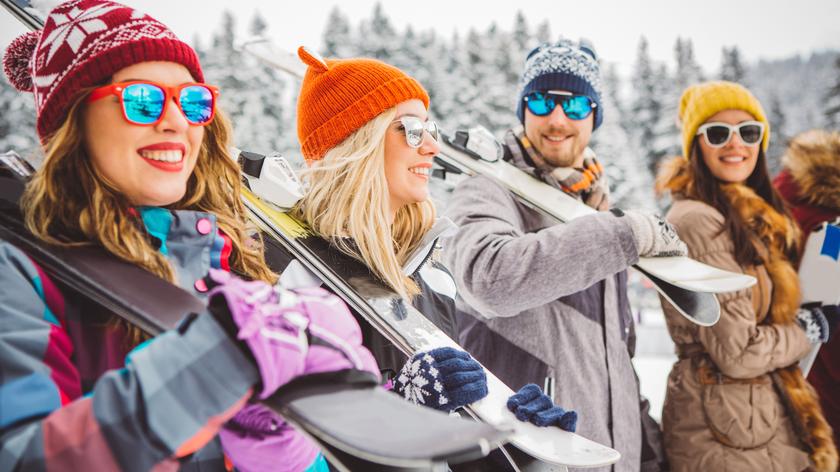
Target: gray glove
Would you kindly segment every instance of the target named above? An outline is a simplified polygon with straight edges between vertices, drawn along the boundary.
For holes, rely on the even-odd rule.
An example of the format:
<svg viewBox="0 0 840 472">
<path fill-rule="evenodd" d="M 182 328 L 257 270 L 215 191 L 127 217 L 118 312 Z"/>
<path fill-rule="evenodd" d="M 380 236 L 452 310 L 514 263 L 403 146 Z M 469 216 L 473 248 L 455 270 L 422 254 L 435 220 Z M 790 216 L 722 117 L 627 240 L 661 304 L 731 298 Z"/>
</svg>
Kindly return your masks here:
<svg viewBox="0 0 840 472">
<path fill-rule="evenodd" d="M 673 226 L 662 218 L 658 216 L 632 210 L 624 211 L 617 209 L 611 209 L 612 213 L 621 218 L 626 218 L 634 236 L 639 257 L 687 256 L 688 252 L 686 245 L 681 241 Z"/>
</svg>

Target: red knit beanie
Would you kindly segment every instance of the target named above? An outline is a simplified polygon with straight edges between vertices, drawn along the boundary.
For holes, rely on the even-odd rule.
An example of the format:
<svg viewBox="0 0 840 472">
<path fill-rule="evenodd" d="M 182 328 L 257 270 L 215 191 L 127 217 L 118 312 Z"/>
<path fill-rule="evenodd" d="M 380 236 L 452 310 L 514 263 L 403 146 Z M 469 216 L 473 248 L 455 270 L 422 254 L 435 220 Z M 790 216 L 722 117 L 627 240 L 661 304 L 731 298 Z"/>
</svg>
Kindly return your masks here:
<svg viewBox="0 0 840 472">
<path fill-rule="evenodd" d="M 201 83 L 204 79 L 196 53 L 190 46 L 182 42 L 164 25 L 153 18 L 138 11 L 115 2 L 94 0 L 76 0 L 63 3 L 54 8 L 47 17 L 43 31 L 26 33 L 13 41 L 8 47 L 3 59 L 4 71 L 14 87 L 21 91 L 33 92 L 35 98 L 38 133 L 42 141 L 61 126 L 71 103 L 80 89 L 102 84 L 119 70 L 134 64 L 150 61 L 167 61 L 182 64 L 189 70 L 195 80 Z"/>
<path fill-rule="evenodd" d="M 339 144 L 357 130 L 384 111 L 410 99 L 420 99 L 428 109 L 429 96 L 423 87 L 414 79 L 395 67 L 377 60 L 365 58 L 347 59 L 323 59 L 302 47 L 297 51 L 301 60 L 309 66 L 303 80 L 297 106 L 297 128 L 303 156 L 308 160 L 320 160 L 327 151 Z"/>
</svg>

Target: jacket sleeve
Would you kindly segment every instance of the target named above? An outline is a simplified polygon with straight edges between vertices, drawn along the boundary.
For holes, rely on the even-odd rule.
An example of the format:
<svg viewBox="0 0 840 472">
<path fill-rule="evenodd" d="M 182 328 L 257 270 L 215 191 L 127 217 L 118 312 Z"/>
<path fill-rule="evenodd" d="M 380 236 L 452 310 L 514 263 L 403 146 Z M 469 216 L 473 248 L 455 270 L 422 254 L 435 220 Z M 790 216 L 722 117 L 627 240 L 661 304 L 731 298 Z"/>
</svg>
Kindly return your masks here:
<svg viewBox="0 0 840 472">
<path fill-rule="evenodd" d="M 210 315 L 200 315 L 177 330 L 164 333 L 132 352 L 124 369 L 108 372 L 98 380 L 91 394 L 82 398 L 79 375 L 72 361 L 74 355 L 62 309 L 63 303 L 46 303 L 61 298 L 46 276 L 20 250 L 0 241 L 0 404 L 0 470 L 149 470 L 166 464 L 177 466 L 175 461 L 198 450 L 215 436 L 222 424 L 244 404 L 258 378 L 256 369 Z"/>
<path fill-rule="evenodd" d="M 489 178 L 478 176 L 464 181 L 455 189 L 447 211 L 448 216 L 460 227 L 455 235 L 443 241 L 445 260 L 465 301 L 488 317 L 508 317 L 582 290 L 607 277 L 622 271 L 639 259 L 629 224 L 608 212 L 576 219 L 567 224 L 557 224 L 535 232 L 525 232 L 520 208 L 509 192 Z"/>
<path fill-rule="evenodd" d="M 712 327 L 699 327 L 699 339 L 715 364 L 723 374 L 735 378 L 752 378 L 795 363 L 805 355 L 811 347 L 802 329 L 794 323 L 785 325 L 775 324 L 757 324 L 751 288 L 717 295 L 722 309 L 720 320 Z M 698 211 L 681 212 L 678 217 L 669 219 L 676 229 L 680 237 L 687 245 L 691 257 L 706 264 L 736 273 L 745 273 L 734 257 L 734 244 L 730 236 L 724 229 L 724 219 L 720 213 L 699 202 L 691 202 L 690 205 L 696 205 Z"/>
</svg>

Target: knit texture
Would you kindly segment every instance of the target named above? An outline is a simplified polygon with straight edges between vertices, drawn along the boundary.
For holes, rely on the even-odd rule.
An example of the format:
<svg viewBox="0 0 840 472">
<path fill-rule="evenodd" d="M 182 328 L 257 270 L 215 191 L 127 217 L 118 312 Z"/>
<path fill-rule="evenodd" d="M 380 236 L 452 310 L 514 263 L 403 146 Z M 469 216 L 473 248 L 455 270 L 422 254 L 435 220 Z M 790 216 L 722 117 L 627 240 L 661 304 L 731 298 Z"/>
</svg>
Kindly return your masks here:
<svg viewBox="0 0 840 472">
<path fill-rule="evenodd" d="M 546 43 L 534 49 L 527 57 L 524 70 L 519 83 L 520 90 L 517 114 L 520 122 L 524 124 L 524 106 L 523 97 L 533 91 L 562 90 L 589 97 L 595 102 L 593 130 L 598 128 L 603 120 L 603 115 L 601 102 L 602 88 L 599 63 L 592 47 L 583 40 L 579 43 L 566 39 L 561 39 L 554 43 Z"/>
<path fill-rule="evenodd" d="M 577 413 L 571 410 L 567 411 L 555 405 L 551 399 L 535 384 L 527 384 L 508 399 L 507 404 L 508 409 L 513 412 L 519 421 L 527 421 L 541 427 L 552 426 L 557 426 L 566 431 L 574 432 L 576 429 Z"/>
<path fill-rule="evenodd" d="M 464 351 L 448 347 L 444 347 L 416 354 L 407 361 L 394 381 L 394 391 L 409 401 L 444 411 L 450 411 L 479 400 L 488 394 L 486 375 L 482 366 Z"/>
<path fill-rule="evenodd" d="M 320 160 L 328 150 L 336 146 L 376 116 L 402 102 L 412 99 L 420 99 L 428 109 L 430 97 L 420 83 L 397 68 L 374 59 L 365 58 L 343 59 L 323 59 L 302 47 L 298 49 L 299 58 L 309 66 L 303 80 L 297 104 L 298 134 L 303 156 L 308 160 Z"/>
<path fill-rule="evenodd" d="M 688 87 L 681 96 L 679 107 L 679 119 L 682 125 L 683 151 L 683 157 L 689 158 L 692 144 L 699 127 L 718 112 L 731 109 L 742 110 L 752 115 L 754 119 L 765 124 L 765 132 L 761 143 L 762 149 L 766 151 L 769 143 L 770 131 L 770 126 L 760 102 L 755 98 L 749 90 L 739 84 L 726 81 L 711 81 Z"/>
<path fill-rule="evenodd" d="M 51 11 L 36 41 L 33 33 L 27 33 L 11 43 L 4 57 L 4 70 L 11 83 L 20 90 L 33 92 L 36 106 L 38 135 L 43 140 L 58 128 L 65 118 L 68 108 L 81 89 L 103 84 L 117 71 L 131 65 L 148 61 L 168 61 L 185 65 L 197 82 L 204 80 L 196 53 L 191 47 L 181 41 L 164 25 L 146 14 L 114 2 L 94 0 L 75 0 L 60 4 Z"/>
</svg>

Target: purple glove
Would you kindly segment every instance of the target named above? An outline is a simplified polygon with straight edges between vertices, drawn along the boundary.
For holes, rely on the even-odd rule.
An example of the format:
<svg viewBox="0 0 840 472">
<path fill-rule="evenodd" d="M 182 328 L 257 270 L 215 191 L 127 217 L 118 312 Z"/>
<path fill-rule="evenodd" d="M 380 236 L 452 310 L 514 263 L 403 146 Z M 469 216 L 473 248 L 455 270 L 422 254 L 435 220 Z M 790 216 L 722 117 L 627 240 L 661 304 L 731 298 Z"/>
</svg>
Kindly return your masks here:
<svg viewBox="0 0 840 472">
<path fill-rule="evenodd" d="M 291 291 L 259 281 L 248 282 L 223 271 L 210 269 L 210 278 L 217 284 L 209 293 L 211 310 L 217 317 L 224 317 L 218 311 L 226 311 L 236 326 L 237 338 L 245 342 L 259 369 L 263 387 L 258 398 L 265 399 L 280 387 L 299 375 L 352 368 L 379 373 L 372 355 L 363 347 L 360 329 L 352 315 L 340 299 L 321 288 L 308 288 Z M 309 346 L 309 338 L 317 339 L 318 343 Z"/>
<path fill-rule="evenodd" d="M 378 374 L 379 370 L 370 352 L 363 347 L 360 328 L 344 303 L 335 296 L 320 288 L 308 288 L 291 291 L 261 282 L 246 282 L 225 272 L 211 270 L 211 279 L 219 285 L 211 289 L 211 309 L 222 296 L 231 318 L 238 328 L 237 337 L 245 342 L 259 368 L 263 386 L 260 398 L 266 398 L 281 386 L 298 376 L 353 368 Z M 318 446 L 285 422 L 282 418 L 263 406 L 250 404 L 243 408 L 220 432 L 223 449 L 236 467 L 244 472 L 267 470 L 296 471 L 305 470 L 318 456 Z M 213 314 L 220 316 L 217 308 Z"/>
<path fill-rule="evenodd" d="M 224 452 L 239 471 L 246 472 L 271 470 L 281 472 L 292 472 L 306 470 L 319 455 L 319 447 L 305 436 L 297 431 L 280 417 L 266 407 L 256 404 L 249 404 L 237 413 L 221 430 L 219 434 Z"/>
</svg>

